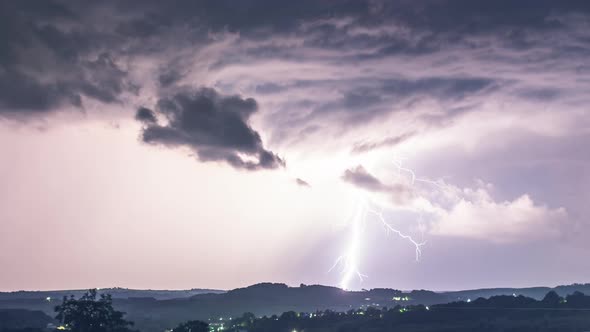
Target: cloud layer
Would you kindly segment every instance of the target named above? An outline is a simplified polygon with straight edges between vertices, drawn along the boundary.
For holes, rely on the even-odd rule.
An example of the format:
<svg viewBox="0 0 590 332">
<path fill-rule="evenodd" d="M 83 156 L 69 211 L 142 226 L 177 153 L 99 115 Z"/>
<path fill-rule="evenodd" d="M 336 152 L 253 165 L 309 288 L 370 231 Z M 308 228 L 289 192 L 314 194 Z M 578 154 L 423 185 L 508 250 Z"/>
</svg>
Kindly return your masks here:
<svg viewBox="0 0 590 332">
<path fill-rule="evenodd" d="M 118 250 L 128 252 L 127 238 L 138 238 L 135 231 L 152 231 L 155 239 L 166 229 L 159 224 L 174 212 L 175 227 L 169 229 L 168 238 L 187 233 L 186 225 L 219 235 L 241 225 L 235 240 L 250 228 L 252 243 L 265 243 L 268 228 L 285 235 L 276 244 L 275 272 L 288 279 L 295 275 L 283 253 L 301 252 L 301 242 L 289 242 L 292 233 L 314 234 L 322 249 L 340 244 L 335 235 L 316 234 L 323 225 L 347 219 L 341 214 L 352 204 L 345 195 L 372 197 L 413 234 L 423 231 L 438 254 L 429 267 L 441 263 L 456 287 L 462 287 L 471 273 L 452 274 L 462 269 L 450 251 L 499 256 L 497 264 L 515 269 L 527 265 L 504 254 L 519 246 L 527 262 L 537 260 L 539 269 L 521 272 L 524 283 L 545 272 L 546 260 L 557 267 L 553 281 L 586 276 L 589 267 L 563 252 L 589 249 L 583 235 L 589 231 L 590 159 L 586 143 L 590 138 L 590 2 L 581 0 L 494 1 L 450 0 L 407 1 L 355 0 L 317 1 L 144 0 L 87 2 L 63 0 L 33 1 L 1 1 L 0 7 L 0 127 L 2 157 L 0 183 L 8 183 L 0 200 L 0 211 L 11 228 L 24 233 L 45 224 L 57 234 L 64 229 L 85 237 L 89 228 L 99 232 L 110 219 L 128 223 Z M 436 275 L 415 264 L 406 268 L 412 288 L 424 275 Z M 84 259 L 98 255 L 92 248 L 71 245 L 69 253 L 83 252 Z M 228 246 L 219 252 L 238 261 L 250 260 Z M 375 247 L 377 267 L 394 260 Z M 117 212 L 121 201 L 139 206 L 136 212 Z M 200 250 L 181 248 L 198 264 Z M 317 258 L 316 251 L 301 259 L 308 275 L 308 262 Z M 61 191 L 77 194 L 67 203 L 58 199 Z M 32 201 L 43 207 L 39 211 L 28 211 Z M 413 227 L 423 213 L 423 230 Z M 0 234 L 0 246 L 14 239 Z M 381 273 L 385 276 L 400 270 L 397 266 Z M 18 243 L 1 249 L 13 253 Z M 447 251 L 436 246 L 447 240 Z M 171 249 L 182 241 L 176 241 L 167 243 Z M 301 229 L 306 221 L 314 227 Z M 197 281 L 198 273 L 186 277 Z"/>
<path fill-rule="evenodd" d="M 590 7 L 586 1 L 515 3 L 503 0 L 483 5 L 461 0 L 428 1 L 418 4 L 405 1 L 303 1 L 286 5 L 268 1 L 244 1 L 239 4 L 223 1 L 177 1 L 173 4 L 156 1 L 108 2 L 84 5 L 68 1 L 50 1 L 42 5 L 29 1 L 2 3 L 0 26 L 4 45 L 0 51 L 0 117 L 7 119 L 29 119 L 94 103 L 93 111 L 115 104 L 136 111 L 135 118 L 142 124 L 141 137 L 145 143 L 169 147 L 185 147 L 195 152 L 200 161 L 224 162 L 235 168 L 253 170 L 278 168 L 286 164 L 274 151 L 289 153 L 348 153 L 361 162 L 368 155 L 400 149 L 427 151 L 452 148 L 455 159 L 481 158 L 478 151 L 498 149 L 508 155 L 526 135 L 562 141 L 560 149 L 576 149 L 570 134 L 588 132 L 587 108 L 590 85 L 588 18 Z M 386 185 L 359 167 L 347 170 L 342 179 L 364 189 L 388 194 L 396 202 L 406 202 L 413 195 L 405 186 Z M 511 202 L 540 194 L 522 190 Z M 578 216 L 585 209 L 574 202 L 568 209 L 578 210 Z M 465 173 L 460 164 L 454 173 Z M 512 193 L 520 189 L 507 188 Z"/>
</svg>

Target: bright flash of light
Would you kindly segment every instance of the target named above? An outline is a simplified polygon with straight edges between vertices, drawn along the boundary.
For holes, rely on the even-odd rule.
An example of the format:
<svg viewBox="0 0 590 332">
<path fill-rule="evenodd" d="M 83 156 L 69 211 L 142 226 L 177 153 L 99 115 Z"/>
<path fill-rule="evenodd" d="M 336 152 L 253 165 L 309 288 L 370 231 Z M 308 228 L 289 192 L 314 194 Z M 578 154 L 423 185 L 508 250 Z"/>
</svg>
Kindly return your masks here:
<svg viewBox="0 0 590 332">
<path fill-rule="evenodd" d="M 371 208 L 365 199 L 361 199 L 350 223 L 351 231 L 351 237 L 344 253 L 335 262 L 330 271 L 339 265 L 341 268 L 342 278 L 340 282 L 340 287 L 346 290 L 353 278 L 358 277 L 361 282 L 367 276 L 361 273 L 359 269 L 361 245 L 368 214 L 376 216 L 377 221 L 380 222 L 388 234 L 392 233 L 409 242 L 415 249 L 415 257 L 416 261 L 420 260 L 422 253 L 422 247 L 427 243 L 424 241 L 417 241 L 411 236 L 402 232 L 386 220 L 382 212 Z M 402 159 L 395 159 L 393 162 L 397 169 L 397 173 L 399 181 L 404 180 L 409 186 L 414 187 L 418 182 L 433 186 L 442 191 L 446 191 L 446 185 L 443 180 L 437 181 L 433 181 L 429 179 L 417 177 L 415 172 L 411 169 L 403 166 Z M 422 208 L 409 207 L 419 213 L 419 219 L 420 227 L 423 233 L 422 220 Z M 421 200 L 426 202 L 425 206 L 431 205 L 427 198 L 421 197 Z"/>
<path fill-rule="evenodd" d="M 360 272 L 359 268 L 362 239 L 369 213 L 377 216 L 378 221 L 383 225 L 388 232 L 396 234 L 401 238 L 410 242 L 415 248 L 417 262 L 420 258 L 422 253 L 421 248 L 426 242 L 418 242 L 410 236 L 393 227 L 391 224 L 386 221 L 382 213 L 370 208 L 368 204 L 365 200 L 360 200 L 351 221 L 351 237 L 344 254 L 339 257 L 330 270 L 338 266 L 342 266 L 342 278 L 340 282 L 340 288 L 345 289 L 349 289 L 349 285 L 353 278 L 357 277 L 362 282 L 366 276 Z"/>
<path fill-rule="evenodd" d="M 359 255 L 361 247 L 361 242 L 362 234 L 364 231 L 367 211 L 363 208 L 364 204 L 361 202 L 355 211 L 351 221 L 351 237 L 345 253 L 338 258 L 330 270 L 334 269 L 337 266 L 342 266 L 342 278 L 339 286 L 343 289 L 347 289 L 349 283 L 354 277 L 358 277 L 362 281 L 365 276 L 358 270 L 359 260 Z"/>
<path fill-rule="evenodd" d="M 418 178 L 413 170 L 405 167 L 402 165 L 403 159 L 396 159 L 392 162 L 398 170 L 398 177 L 403 177 L 402 173 L 407 173 L 410 177 L 409 183 L 413 186 L 417 182 L 426 183 L 434 186 L 441 190 L 445 190 L 446 186 L 444 182 L 439 180 L 440 181 L 435 181 L 425 178 Z"/>
</svg>

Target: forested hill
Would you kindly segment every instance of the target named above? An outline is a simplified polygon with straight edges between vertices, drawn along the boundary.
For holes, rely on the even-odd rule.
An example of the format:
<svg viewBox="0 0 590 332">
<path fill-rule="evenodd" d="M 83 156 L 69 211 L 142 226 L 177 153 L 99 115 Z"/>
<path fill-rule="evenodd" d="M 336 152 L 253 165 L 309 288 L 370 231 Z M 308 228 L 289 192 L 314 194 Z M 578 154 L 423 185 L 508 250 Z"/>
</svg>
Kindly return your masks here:
<svg viewBox="0 0 590 332">
<path fill-rule="evenodd" d="M 404 291 L 393 289 L 375 289 L 359 291 L 344 291 L 338 288 L 319 285 L 302 285 L 298 287 L 290 287 L 284 284 L 262 283 L 251 286 L 232 290 L 227 292 L 194 290 L 186 291 L 139 291 L 120 289 L 99 290 L 113 294 L 115 308 L 127 312 L 127 318 L 135 322 L 137 327 L 146 332 L 160 331 L 181 322 L 193 319 L 208 321 L 217 321 L 239 316 L 246 312 L 251 312 L 258 316 L 278 314 L 289 311 L 300 312 L 313 312 L 327 309 L 344 312 L 353 309 L 361 309 L 371 307 L 388 307 L 416 305 L 430 305 L 473 300 L 501 295 L 516 296 L 524 296 L 540 300 L 551 290 L 564 297 L 577 291 L 590 295 L 590 284 L 579 284 L 557 287 L 511 288 L 484 289 L 447 292 L 436 292 L 424 290 Z M 59 304 L 63 295 L 68 294 L 76 295 L 78 291 L 61 291 L 57 293 L 39 292 L 20 292 L 0 294 L 0 308 L 20 308 L 32 310 L 41 310 L 52 316 L 55 305 Z M 170 297 L 178 294 L 177 298 Z"/>
<path fill-rule="evenodd" d="M 198 294 L 217 293 L 215 294 L 226 292 L 222 290 L 206 289 L 172 290 L 147 290 L 133 289 L 116 287 L 114 288 L 106 288 L 98 289 L 98 293 L 110 294 L 114 299 L 143 298 L 147 297 L 161 300 L 179 298 L 187 298 Z M 46 298 L 60 299 L 64 296 L 74 295 L 77 298 L 87 291 L 87 289 L 77 289 L 75 290 L 63 290 L 41 291 L 26 291 L 4 292 L 0 292 L 0 301 L 7 300 L 48 299 Z"/>
</svg>

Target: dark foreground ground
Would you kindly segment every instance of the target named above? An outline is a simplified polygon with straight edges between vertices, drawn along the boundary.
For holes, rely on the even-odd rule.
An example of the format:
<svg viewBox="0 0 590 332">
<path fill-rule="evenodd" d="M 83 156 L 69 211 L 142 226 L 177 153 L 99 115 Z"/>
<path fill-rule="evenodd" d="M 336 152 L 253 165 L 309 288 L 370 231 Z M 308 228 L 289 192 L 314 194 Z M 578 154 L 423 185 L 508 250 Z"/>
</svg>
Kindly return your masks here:
<svg viewBox="0 0 590 332">
<path fill-rule="evenodd" d="M 175 299 L 146 297 L 117 297 L 113 302 L 117 309 L 127 312 L 126 319 L 136 322 L 134 328 L 144 332 L 152 332 L 168 330 L 187 320 L 200 320 L 210 323 L 211 330 L 236 331 L 245 330 L 253 332 L 350 331 L 574 331 L 590 331 L 590 296 L 586 296 L 579 290 L 588 291 L 589 285 L 562 286 L 554 289 L 541 288 L 481 290 L 443 293 L 424 291 L 405 292 L 389 289 L 377 289 L 359 292 L 346 292 L 336 288 L 321 286 L 288 287 L 280 284 L 261 284 L 222 293 L 198 294 Z M 54 319 L 53 307 L 61 302 L 60 298 L 49 297 L 45 292 L 33 296 L 27 292 L 10 297 L 8 293 L 0 294 L 0 331 L 22 331 L 26 328 L 42 329 L 57 323 Z M 486 296 L 495 292 L 506 295 Z M 150 295 L 146 292 L 134 295 Z"/>
<path fill-rule="evenodd" d="M 479 310 L 433 308 L 428 311 L 410 311 L 401 313 L 389 312 L 383 313 L 379 316 L 367 314 L 339 315 L 326 315 L 316 318 L 292 320 L 286 319 L 273 320 L 267 319 L 257 319 L 250 325 L 240 327 L 252 332 L 284 332 L 299 331 L 314 332 L 391 331 L 421 332 L 504 331 L 524 332 L 531 331 L 541 331 L 570 332 L 590 331 L 590 312 L 579 310 L 533 309 L 529 310 L 515 309 L 488 308 Z M 238 331 L 241 329 L 237 327 L 229 330 Z"/>
</svg>

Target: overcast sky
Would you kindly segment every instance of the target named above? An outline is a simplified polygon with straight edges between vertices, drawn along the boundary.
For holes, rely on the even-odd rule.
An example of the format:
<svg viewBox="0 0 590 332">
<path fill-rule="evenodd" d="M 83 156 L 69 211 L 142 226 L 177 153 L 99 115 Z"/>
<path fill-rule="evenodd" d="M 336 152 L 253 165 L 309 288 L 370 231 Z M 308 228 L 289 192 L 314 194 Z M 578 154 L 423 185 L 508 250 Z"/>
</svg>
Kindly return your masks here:
<svg viewBox="0 0 590 332">
<path fill-rule="evenodd" d="M 550 285 L 590 281 L 590 222 L 590 3 L 586 1 L 474 1 L 470 0 L 394 1 L 222 1 L 30 1 L 1 1 L 0 7 L 0 290 L 108 287 L 153 288 L 234 288 L 264 281 L 340 285 L 351 266 L 366 278 L 353 276 L 346 286 L 352 289 L 380 287 L 445 290 L 480 287 Z"/>
</svg>

